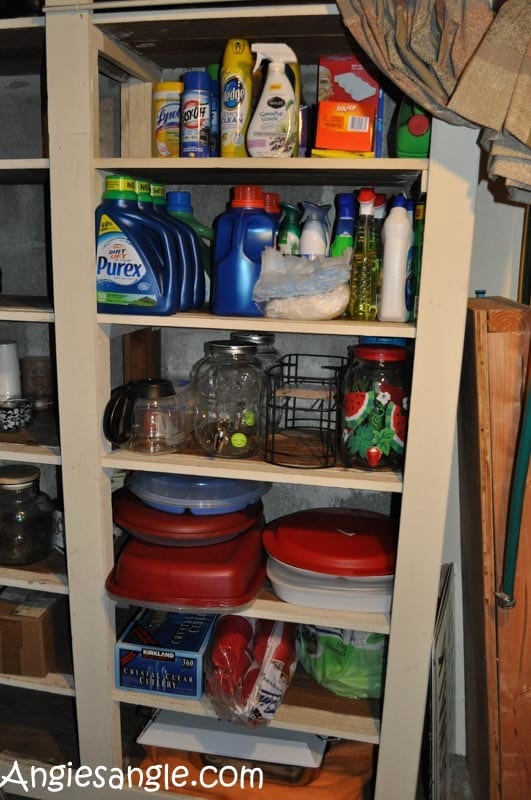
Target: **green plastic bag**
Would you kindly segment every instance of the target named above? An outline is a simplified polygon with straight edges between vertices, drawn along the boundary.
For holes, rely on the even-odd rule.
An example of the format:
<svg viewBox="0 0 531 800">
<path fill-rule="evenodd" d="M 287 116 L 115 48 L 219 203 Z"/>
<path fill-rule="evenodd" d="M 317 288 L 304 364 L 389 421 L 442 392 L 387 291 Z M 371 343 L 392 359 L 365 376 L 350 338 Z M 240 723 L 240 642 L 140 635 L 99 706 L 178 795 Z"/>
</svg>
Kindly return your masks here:
<svg viewBox="0 0 531 800">
<path fill-rule="evenodd" d="M 339 696 L 353 698 L 380 698 L 382 688 L 382 676 L 385 658 L 386 636 L 381 634 L 302 625 L 299 627 L 300 649 L 300 662 L 309 674 L 320 684 Z"/>
</svg>

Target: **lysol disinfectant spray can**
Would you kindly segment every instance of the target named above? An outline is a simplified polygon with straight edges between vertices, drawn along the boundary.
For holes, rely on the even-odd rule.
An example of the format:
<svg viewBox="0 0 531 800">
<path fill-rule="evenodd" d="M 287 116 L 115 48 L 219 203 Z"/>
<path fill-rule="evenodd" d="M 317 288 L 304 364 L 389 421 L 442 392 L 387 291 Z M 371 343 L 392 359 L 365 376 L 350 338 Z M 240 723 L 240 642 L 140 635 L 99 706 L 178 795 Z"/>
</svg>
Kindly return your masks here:
<svg viewBox="0 0 531 800">
<path fill-rule="evenodd" d="M 182 99 L 181 120 L 181 157 L 191 157 L 202 158 L 210 156 L 211 81 L 210 75 L 206 72 L 200 71 L 190 71 L 183 75 L 184 90 Z"/>
</svg>

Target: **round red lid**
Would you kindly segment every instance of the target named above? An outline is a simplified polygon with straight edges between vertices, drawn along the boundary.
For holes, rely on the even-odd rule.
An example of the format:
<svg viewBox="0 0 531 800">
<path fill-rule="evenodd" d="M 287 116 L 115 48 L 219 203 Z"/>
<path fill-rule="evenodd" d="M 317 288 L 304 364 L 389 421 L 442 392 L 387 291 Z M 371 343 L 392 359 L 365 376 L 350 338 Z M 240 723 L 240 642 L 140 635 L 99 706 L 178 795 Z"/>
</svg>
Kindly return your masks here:
<svg viewBox="0 0 531 800">
<path fill-rule="evenodd" d="M 394 523 L 389 516 L 368 511 L 342 507 L 304 510 L 278 519 L 266 527 L 263 536 L 264 547 L 271 556 L 285 564 L 323 574 L 339 576 L 377 576 L 393 574 L 395 567 L 396 536 Z"/>
<path fill-rule="evenodd" d="M 234 187 L 231 202 L 231 206 L 235 208 L 241 207 L 252 208 L 259 208 L 264 209 L 265 205 L 264 197 L 262 188 L 255 185 L 248 184 L 244 185 L 238 185 Z"/>
<path fill-rule="evenodd" d="M 209 539 L 217 538 L 221 535 L 229 535 L 244 532 L 256 523 L 262 511 L 262 506 L 260 502 L 235 512 L 224 514 L 202 516 L 193 514 L 187 511 L 182 514 L 175 514 L 154 509 L 144 503 L 125 487 L 115 492 L 112 499 L 114 522 L 134 535 L 135 533 L 158 538 L 185 538 L 189 540 L 195 539 L 207 543 Z"/>
<path fill-rule="evenodd" d="M 415 136 L 421 136 L 427 133 L 429 129 L 430 123 L 427 115 L 421 114 L 414 114 L 408 119 L 407 124 L 408 129 L 411 134 Z"/>
</svg>

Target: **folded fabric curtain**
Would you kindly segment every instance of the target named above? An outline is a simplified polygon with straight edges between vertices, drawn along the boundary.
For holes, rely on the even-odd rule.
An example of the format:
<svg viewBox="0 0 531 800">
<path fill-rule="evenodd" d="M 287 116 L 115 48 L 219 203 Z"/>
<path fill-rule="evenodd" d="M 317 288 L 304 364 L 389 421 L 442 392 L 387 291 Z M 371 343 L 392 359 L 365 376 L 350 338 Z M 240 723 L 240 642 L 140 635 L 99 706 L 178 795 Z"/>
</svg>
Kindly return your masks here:
<svg viewBox="0 0 531 800">
<path fill-rule="evenodd" d="M 529 204 L 531 192 L 531 0 L 507 0 L 495 14 L 488 0 L 336 0 L 345 24 L 360 46 L 385 76 L 416 103 L 434 116 L 452 124 L 483 128 L 480 142 L 489 154 L 488 169 L 491 179 L 504 179 L 511 199 Z"/>
</svg>

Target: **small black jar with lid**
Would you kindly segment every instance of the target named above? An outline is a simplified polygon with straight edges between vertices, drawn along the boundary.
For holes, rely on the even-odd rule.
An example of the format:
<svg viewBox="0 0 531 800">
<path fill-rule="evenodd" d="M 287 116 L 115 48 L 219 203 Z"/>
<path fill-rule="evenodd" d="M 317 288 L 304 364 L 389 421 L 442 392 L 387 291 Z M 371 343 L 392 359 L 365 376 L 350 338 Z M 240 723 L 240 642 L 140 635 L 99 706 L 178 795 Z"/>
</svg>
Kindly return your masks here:
<svg viewBox="0 0 531 800">
<path fill-rule="evenodd" d="M 384 344 L 364 345 L 352 348 L 352 360 L 343 376 L 340 450 L 343 463 L 347 466 L 371 469 L 399 469 L 403 466 L 408 417 L 409 395 L 409 373 L 406 348 Z"/>
<path fill-rule="evenodd" d="M 0 563 L 6 565 L 20 565 L 32 563 L 45 559 L 50 553 L 52 548 L 54 525 L 53 516 L 54 506 L 48 495 L 39 489 L 40 471 L 38 467 L 28 465 L 0 466 Z"/>
</svg>

